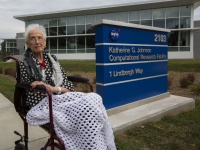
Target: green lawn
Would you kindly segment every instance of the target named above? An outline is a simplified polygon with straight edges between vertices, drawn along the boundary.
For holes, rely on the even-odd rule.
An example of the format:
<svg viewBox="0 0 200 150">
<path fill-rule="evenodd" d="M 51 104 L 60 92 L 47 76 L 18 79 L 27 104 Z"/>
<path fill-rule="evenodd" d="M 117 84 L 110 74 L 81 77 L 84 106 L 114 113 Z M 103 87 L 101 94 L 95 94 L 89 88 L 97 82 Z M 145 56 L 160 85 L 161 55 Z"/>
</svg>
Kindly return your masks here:
<svg viewBox="0 0 200 150">
<path fill-rule="evenodd" d="M 13 102 L 14 93 L 15 83 L 16 83 L 15 80 L 12 79 L 11 81 L 10 77 L 4 76 L 3 77 L 0 73 L 0 93 L 1 93 L 11 101 Z"/>
<path fill-rule="evenodd" d="M 200 112 L 200 100 L 196 100 L 196 107 L 194 110 L 187 112 L 181 114 L 176 116 L 168 116 L 164 117 L 161 121 L 155 122 L 150 122 L 143 125 L 142 126 L 131 129 L 122 134 L 119 134 L 115 136 L 118 149 L 119 150 L 199 150 L 200 148 L 200 118 L 199 120 Z"/>
</svg>

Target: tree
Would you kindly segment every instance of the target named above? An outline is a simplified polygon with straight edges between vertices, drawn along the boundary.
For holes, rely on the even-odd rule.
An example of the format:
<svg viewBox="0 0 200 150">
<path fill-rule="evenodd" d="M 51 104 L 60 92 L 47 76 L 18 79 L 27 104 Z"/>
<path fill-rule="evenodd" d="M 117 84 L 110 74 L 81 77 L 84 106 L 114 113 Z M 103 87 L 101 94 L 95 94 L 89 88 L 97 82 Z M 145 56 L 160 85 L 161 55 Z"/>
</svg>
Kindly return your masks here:
<svg viewBox="0 0 200 150">
<path fill-rule="evenodd" d="M 7 54 L 6 49 L 6 44 L 5 39 L 1 44 L 0 58 L 2 61 L 3 59 Z"/>
</svg>

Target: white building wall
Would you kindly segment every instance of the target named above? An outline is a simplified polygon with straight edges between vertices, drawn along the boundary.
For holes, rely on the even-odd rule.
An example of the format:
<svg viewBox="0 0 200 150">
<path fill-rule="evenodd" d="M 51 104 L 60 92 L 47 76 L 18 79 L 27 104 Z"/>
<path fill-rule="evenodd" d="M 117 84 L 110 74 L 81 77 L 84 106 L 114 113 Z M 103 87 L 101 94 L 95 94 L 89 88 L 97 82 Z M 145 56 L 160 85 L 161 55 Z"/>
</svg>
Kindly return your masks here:
<svg viewBox="0 0 200 150">
<path fill-rule="evenodd" d="M 193 52 L 191 51 L 189 52 L 168 52 L 168 59 L 193 59 Z"/>
</svg>

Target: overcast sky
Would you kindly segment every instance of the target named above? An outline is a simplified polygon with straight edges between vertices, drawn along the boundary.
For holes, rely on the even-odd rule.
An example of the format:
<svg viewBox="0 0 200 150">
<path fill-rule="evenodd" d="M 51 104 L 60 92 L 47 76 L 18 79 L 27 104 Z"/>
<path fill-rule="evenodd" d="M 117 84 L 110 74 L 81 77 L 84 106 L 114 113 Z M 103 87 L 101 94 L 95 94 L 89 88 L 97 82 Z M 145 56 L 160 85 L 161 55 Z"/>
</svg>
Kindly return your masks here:
<svg viewBox="0 0 200 150">
<path fill-rule="evenodd" d="M 150 1 L 148 0 L 125 0 L 121 1 L 105 0 L 0 0 L 0 38 L 15 38 L 16 34 L 17 33 L 24 32 L 25 28 L 25 26 L 24 22 L 13 18 L 13 16 L 38 13 L 48 12 L 64 10 L 76 9 L 77 8 L 97 7 L 107 5 L 111 5 L 127 3 L 135 2 Z M 199 8 L 195 10 L 194 17 L 195 20 L 200 20 L 200 8 Z M 2 41 L 0 40 L 0 44 Z"/>
</svg>

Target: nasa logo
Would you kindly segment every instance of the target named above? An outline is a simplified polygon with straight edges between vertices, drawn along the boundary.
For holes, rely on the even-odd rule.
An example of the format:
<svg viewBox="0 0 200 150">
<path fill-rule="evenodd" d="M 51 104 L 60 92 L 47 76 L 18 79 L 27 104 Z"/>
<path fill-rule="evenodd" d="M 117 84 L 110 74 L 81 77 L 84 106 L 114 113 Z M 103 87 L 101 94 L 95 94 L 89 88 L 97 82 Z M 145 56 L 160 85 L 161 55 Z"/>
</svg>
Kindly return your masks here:
<svg viewBox="0 0 200 150">
<path fill-rule="evenodd" d="M 117 40 L 119 36 L 120 29 L 113 29 L 110 33 L 110 39 L 113 41 Z"/>
</svg>

